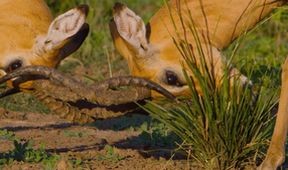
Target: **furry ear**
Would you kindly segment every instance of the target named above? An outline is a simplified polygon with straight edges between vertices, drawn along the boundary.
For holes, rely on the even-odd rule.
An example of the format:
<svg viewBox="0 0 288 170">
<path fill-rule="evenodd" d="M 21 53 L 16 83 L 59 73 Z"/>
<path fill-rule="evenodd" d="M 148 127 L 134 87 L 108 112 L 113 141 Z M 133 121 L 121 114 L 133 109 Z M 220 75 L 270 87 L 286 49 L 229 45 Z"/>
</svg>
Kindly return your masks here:
<svg viewBox="0 0 288 170">
<path fill-rule="evenodd" d="M 146 28 L 143 20 L 131 10 L 126 6 L 120 3 L 116 3 L 113 10 L 113 15 L 112 24 L 110 24 L 110 30 L 112 34 L 113 30 L 112 29 L 116 30 L 121 37 L 122 38 L 127 42 L 129 46 L 133 48 L 137 53 L 141 53 L 142 50 L 146 51 L 148 48 L 148 42 L 146 36 Z"/>
<path fill-rule="evenodd" d="M 87 16 L 89 7 L 86 5 L 82 5 L 78 7 L 73 9 L 72 9 L 65 13 L 59 16 L 55 19 L 53 21 L 50 25 L 47 35 L 38 39 L 36 43 L 36 48 L 38 52 L 42 53 L 48 53 L 56 55 L 50 57 L 55 57 L 60 60 L 69 55 L 78 49 L 81 45 L 87 36 L 89 32 L 89 25 L 85 23 L 86 17 Z"/>
</svg>

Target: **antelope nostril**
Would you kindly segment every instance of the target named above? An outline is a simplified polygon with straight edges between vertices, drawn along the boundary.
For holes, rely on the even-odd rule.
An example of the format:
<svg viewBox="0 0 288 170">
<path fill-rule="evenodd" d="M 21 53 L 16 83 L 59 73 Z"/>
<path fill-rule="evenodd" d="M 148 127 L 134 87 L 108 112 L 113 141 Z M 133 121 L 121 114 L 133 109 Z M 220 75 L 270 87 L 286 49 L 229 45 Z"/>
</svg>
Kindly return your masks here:
<svg viewBox="0 0 288 170">
<path fill-rule="evenodd" d="M 89 6 L 85 4 L 81 4 L 83 5 L 80 5 L 76 8 L 79 10 L 87 16 L 89 11 Z"/>
</svg>

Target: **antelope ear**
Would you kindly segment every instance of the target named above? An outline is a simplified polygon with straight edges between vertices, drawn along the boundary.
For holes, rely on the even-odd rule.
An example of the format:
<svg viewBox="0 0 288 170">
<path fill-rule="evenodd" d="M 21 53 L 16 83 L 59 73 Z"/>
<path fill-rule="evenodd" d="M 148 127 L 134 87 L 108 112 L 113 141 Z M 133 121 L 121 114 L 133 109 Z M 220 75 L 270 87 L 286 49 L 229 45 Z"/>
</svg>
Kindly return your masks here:
<svg viewBox="0 0 288 170">
<path fill-rule="evenodd" d="M 36 48 L 38 52 L 53 54 L 52 58 L 55 59 L 61 60 L 75 51 L 79 48 L 87 36 L 89 32 L 89 25 L 85 23 L 86 15 L 87 17 L 89 7 L 86 5 L 82 5 L 78 7 L 73 9 L 72 9 L 65 13 L 59 16 L 51 23 L 46 36 L 38 39 L 36 43 Z"/>
<path fill-rule="evenodd" d="M 120 3 L 116 3 L 113 10 L 113 18 L 111 23 L 110 24 L 110 29 L 112 36 L 115 42 L 115 31 L 118 33 L 121 38 L 125 40 L 128 45 L 137 53 L 141 53 L 141 51 L 146 51 L 148 48 L 148 42 L 146 36 L 146 28 L 143 20 L 125 5 L 124 5 Z"/>
</svg>

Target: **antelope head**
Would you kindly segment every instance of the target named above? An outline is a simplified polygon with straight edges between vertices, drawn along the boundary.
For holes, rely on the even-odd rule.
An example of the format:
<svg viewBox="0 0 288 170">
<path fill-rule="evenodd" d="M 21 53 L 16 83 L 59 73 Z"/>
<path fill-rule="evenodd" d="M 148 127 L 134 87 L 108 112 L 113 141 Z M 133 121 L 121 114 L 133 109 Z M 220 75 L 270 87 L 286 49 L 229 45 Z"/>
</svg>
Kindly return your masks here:
<svg viewBox="0 0 288 170">
<path fill-rule="evenodd" d="M 78 49 L 86 37 L 89 31 L 89 26 L 85 22 L 86 16 L 88 12 L 88 7 L 84 5 L 75 8 L 59 16 L 52 21 L 50 11 L 43 0 L 1 0 L 0 5 L 0 73 L 5 76 L 0 76 L 0 83 L 10 82 L 11 88 L 0 94 L 0 98 L 19 92 L 29 92 L 49 107 L 51 111 L 70 121 L 84 123 L 106 118 L 120 116 L 138 106 L 133 102 L 142 100 L 151 97 L 150 90 L 155 90 L 169 98 L 174 100 L 176 98 L 165 89 L 151 81 L 134 77 L 121 77 L 109 79 L 89 86 L 54 69 L 63 59 Z M 120 87 L 122 86 L 135 86 L 131 89 L 115 90 L 115 87 Z"/>
<path fill-rule="evenodd" d="M 77 7 L 59 16 L 53 20 L 52 19 L 50 12 L 44 0 L 1 0 L 0 5 L 0 76 L 7 74 L 21 67 L 32 65 L 38 65 L 50 67 L 55 67 L 66 57 L 78 49 L 86 37 L 89 31 L 89 26 L 85 23 L 85 19 L 88 12 L 88 6 L 84 5 Z M 31 82 L 21 84 L 21 87 L 29 88 Z"/>
<path fill-rule="evenodd" d="M 185 1 L 177 0 L 171 0 L 167 6 L 161 8 L 152 18 L 146 26 L 141 18 L 126 6 L 116 2 L 113 12 L 113 18 L 110 24 L 110 30 L 114 43 L 115 47 L 122 56 L 128 61 L 128 65 L 132 75 L 148 78 L 161 85 L 175 95 L 189 95 L 188 87 L 182 69 L 187 67 L 183 57 L 176 46 L 174 40 L 185 40 L 190 46 L 197 64 L 204 58 L 207 63 L 209 69 L 215 77 L 216 83 L 219 86 L 224 73 L 224 68 L 227 64 L 220 51 L 226 47 L 236 38 L 244 32 L 250 29 L 277 6 L 284 2 L 271 0 L 261 0 L 257 1 L 245 0 L 238 1 L 224 0 L 189 0 Z M 249 82 L 245 76 L 241 75 L 237 69 L 233 68 L 228 72 L 231 77 L 238 77 L 243 84 Z M 204 55 L 199 55 L 196 49 L 200 46 Z M 193 74 L 187 69 L 189 76 L 193 77 Z M 192 26 L 195 31 L 187 29 Z M 195 33 L 199 36 L 195 38 Z"/>
</svg>

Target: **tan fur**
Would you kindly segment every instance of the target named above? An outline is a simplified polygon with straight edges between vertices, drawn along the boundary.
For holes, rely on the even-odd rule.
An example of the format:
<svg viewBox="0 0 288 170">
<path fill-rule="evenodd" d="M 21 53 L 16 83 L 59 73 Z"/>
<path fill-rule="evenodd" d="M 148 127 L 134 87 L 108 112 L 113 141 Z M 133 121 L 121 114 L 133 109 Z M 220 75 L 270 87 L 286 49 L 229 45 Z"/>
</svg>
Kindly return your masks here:
<svg viewBox="0 0 288 170">
<path fill-rule="evenodd" d="M 29 65 L 36 61 L 30 59 L 35 57 L 32 50 L 37 36 L 41 35 L 45 35 L 52 20 L 52 16 L 47 6 L 43 0 L 2 0 L 0 3 L 0 45 L 0 69 L 4 69 L 4 67 L 7 67 L 12 60 L 23 58 L 29 58 L 29 60 L 23 60 Z M 44 65 L 52 66 L 52 63 L 46 63 L 41 61 L 37 63 Z M 26 83 L 21 86 L 26 87 L 30 86 L 30 83 Z M 10 86 L 12 86 L 12 82 L 9 82 Z M 5 74 L 4 70 L 1 74 Z"/>
<path fill-rule="evenodd" d="M 84 23 L 88 8 L 89 7 L 83 6 L 73 9 L 58 17 L 52 22 L 52 16 L 44 0 L 1 0 L 0 5 L 0 76 L 2 76 L 13 70 L 9 69 L 13 63 L 18 60 L 21 61 L 21 67 L 32 65 L 40 65 L 50 67 L 56 67 L 60 61 L 78 48 L 84 40 L 89 29 Z M 31 82 L 20 84 L 23 89 L 29 88 Z M 77 38 L 72 38 L 77 35 Z"/>
<path fill-rule="evenodd" d="M 225 61 L 220 51 L 227 46 L 236 38 L 244 32 L 249 30 L 264 17 L 284 2 L 274 2 L 274 0 L 260 0 L 256 1 L 246 0 L 196 0 L 172 0 L 169 4 L 173 18 L 177 27 L 180 36 L 184 40 L 184 34 L 179 17 L 180 10 L 185 24 L 190 23 L 189 14 L 191 10 L 192 17 L 199 35 L 200 35 L 200 42 L 203 47 L 206 59 L 212 61 L 213 65 L 210 70 L 214 69 L 217 83 L 219 84 L 223 75 L 223 69 Z M 164 6 L 153 16 L 149 23 L 151 29 L 151 33 L 148 40 L 147 50 L 140 53 L 131 46 L 119 33 L 119 28 L 112 24 L 110 28 L 114 43 L 116 48 L 119 52 L 127 61 L 132 75 L 148 78 L 160 84 L 171 92 L 176 95 L 187 95 L 189 92 L 187 85 L 180 87 L 169 86 L 163 82 L 163 70 L 172 69 L 178 76 L 179 80 L 185 83 L 185 80 L 182 71 L 181 63 L 183 63 L 183 59 L 177 49 L 171 37 L 176 37 L 175 28 L 172 22 L 168 8 Z M 114 8 L 114 18 L 120 16 L 119 13 L 128 13 L 127 7 Z M 189 42 L 196 49 L 195 39 L 190 32 L 186 30 L 186 35 Z M 239 74 L 238 70 L 234 69 L 229 73 L 233 76 Z M 247 78 L 244 76 L 239 76 L 242 82 L 247 84 Z M 200 61 L 200 56 L 196 54 L 196 60 Z M 209 39 L 212 43 L 207 43 Z M 206 26 L 206 20 L 208 24 Z M 203 8 L 204 12 L 201 10 Z M 113 21 L 117 23 L 118 21 Z"/>
<path fill-rule="evenodd" d="M 172 24 L 170 15 L 172 15 L 178 30 L 180 38 L 184 39 L 184 34 L 193 48 L 196 48 L 195 39 L 188 30 L 185 34 L 179 18 L 179 12 L 180 10 L 187 28 L 187 23 L 191 23 L 188 10 L 190 11 L 197 31 L 200 36 L 200 42 L 203 48 L 206 58 L 213 64 L 209 69 L 214 71 L 216 78 L 216 83 L 220 85 L 224 66 L 226 63 L 220 51 L 229 45 L 234 40 L 242 34 L 250 30 L 262 19 L 272 12 L 272 10 L 285 3 L 285 1 L 267 0 L 171 0 L 168 5 L 171 11 L 165 6 L 160 9 L 152 18 L 149 23 L 151 30 L 151 35 L 146 31 L 147 43 L 140 39 L 141 33 L 132 30 L 141 30 L 141 26 L 135 29 L 135 23 L 139 22 L 139 18 L 126 7 L 116 4 L 114 8 L 113 21 L 110 27 L 112 37 L 116 48 L 119 52 L 127 61 L 132 75 L 148 78 L 160 84 L 175 95 L 189 95 L 188 87 L 185 84 L 181 87 L 172 86 L 163 81 L 165 78 L 165 70 L 171 70 L 178 75 L 178 79 L 185 83 L 181 65 L 184 61 L 171 38 L 176 37 L 175 26 Z M 280 100 L 280 107 L 277 119 L 275 130 L 267 158 L 260 168 L 267 169 L 274 169 L 283 162 L 284 147 L 288 125 L 288 109 L 287 105 L 288 95 L 288 81 L 285 79 L 288 66 L 288 61 L 284 66 L 282 92 Z M 234 69 L 229 73 L 232 76 L 239 74 L 239 70 Z M 246 77 L 241 75 L 240 79 L 243 83 L 247 83 Z M 200 61 L 200 56 L 196 54 L 196 60 Z M 192 77 L 194 75 L 188 72 Z M 141 43 L 140 47 L 137 43 Z"/>
<path fill-rule="evenodd" d="M 52 20 L 52 17 L 49 10 L 47 6 L 43 0 L 2 0 L 0 3 L 0 59 L 0 67 L 4 67 L 15 57 L 21 57 L 32 58 L 34 54 L 32 52 L 33 46 L 38 35 L 45 35 Z M 51 63 L 40 63 L 50 66 L 53 64 Z M 32 60 L 28 62 L 33 62 Z"/>
<path fill-rule="evenodd" d="M 213 46 L 214 46 L 218 49 L 222 49 L 230 45 L 231 41 L 236 38 L 245 31 L 247 31 L 253 27 L 257 23 L 274 9 L 281 4 L 284 3 L 280 1 L 276 2 L 275 0 L 240 0 L 186 0 L 182 1 L 176 0 L 172 0 L 170 3 L 173 17 L 176 21 L 176 25 L 181 25 L 181 24 L 177 16 L 177 10 L 181 9 L 181 11 L 186 18 L 186 23 L 190 23 L 188 14 L 188 9 L 191 13 L 197 29 L 199 32 L 203 32 L 207 37 L 207 29 L 205 21 L 207 20 L 208 24 L 208 28 L 209 36 Z M 170 33 L 175 33 L 173 25 L 171 23 L 171 19 L 169 11 L 166 7 L 162 7 L 152 18 L 150 21 L 151 29 L 151 42 L 159 43 L 165 41 L 171 37 Z M 205 12 L 206 20 L 203 13 L 201 9 L 202 7 Z M 193 39 L 192 35 L 189 35 L 189 38 Z"/>
</svg>

